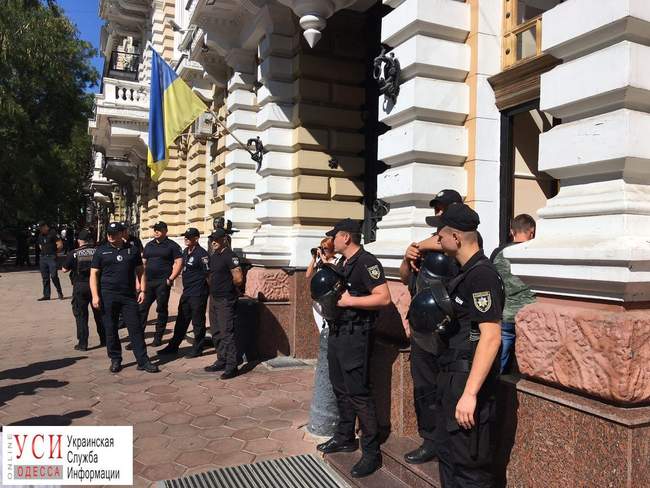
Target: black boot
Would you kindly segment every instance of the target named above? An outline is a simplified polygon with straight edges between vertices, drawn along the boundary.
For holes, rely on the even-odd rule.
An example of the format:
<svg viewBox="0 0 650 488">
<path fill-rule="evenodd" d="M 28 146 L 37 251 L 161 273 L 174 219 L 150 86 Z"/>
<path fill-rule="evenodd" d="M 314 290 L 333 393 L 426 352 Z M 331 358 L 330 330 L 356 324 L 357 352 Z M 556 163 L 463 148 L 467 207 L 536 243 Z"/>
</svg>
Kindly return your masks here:
<svg viewBox="0 0 650 488">
<path fill-rule="evenodd" d="M 225 363 L 222 363 L 218 361 L 210 365 L 203 368 L 207 372 L 216 372 L 225 370 Z"/>
<path fill-rule="evenodd" d="M 148 362 L 142 364 L 137 366 L 137 370 L 144 371 L 150 373 L 156 373 L 160 371 L 157 365 L 154 364 L 148 361 Z"/>
<path fill-rule="evenodd" d="M 382 463 L 381 454 L 371 455 L 363 454 L 361 460 L 354 465 L 351 470 L 351 476 L 354 478 L 360 478 L 365 477 L 370 475 L 376 471 L 381 467 Z"/>
<path fill-rule="evenodd" d="M 225 380 L 231 379 L 237 376 L 238 374 L 238 370 L 236 369 L 232 369 L 230 370 L 226 370 L 220 375 L 220 379 Z"/>
<path fill-rule="evenodd" d="M 358 449 L 358 444 L 356 440 L 352 442 L 343 442 L 339 441 L 332 437 L 331 439 L 327 441 L 316 446 L 318 451 L 322 452 L 326 454 L 330 453 L 343 452 L 353 452 Z"/>
<path fill-rule="evenodd" d="M 430 461 L 436 458 L 436 452 L 433 443 L 425 441 L 421 446 L 414 450 L 405 454 L 404 459 L 407 463 L 412 464 L 422 464 Z"/>
<path fill-rule="evenodd" d="M 168 355 L 177 354 L 178 352 L 178 347 L 168 344 L 167 346 L 157 352 L 158 355 Z"/>
<path fill-rule="evenodd" d="M 120 372 L 122 368 L 120 360 L 112 360 L 111 363 L 110 368 L 110 372 L 115 373 L 116 373 Z"/>
</svg>

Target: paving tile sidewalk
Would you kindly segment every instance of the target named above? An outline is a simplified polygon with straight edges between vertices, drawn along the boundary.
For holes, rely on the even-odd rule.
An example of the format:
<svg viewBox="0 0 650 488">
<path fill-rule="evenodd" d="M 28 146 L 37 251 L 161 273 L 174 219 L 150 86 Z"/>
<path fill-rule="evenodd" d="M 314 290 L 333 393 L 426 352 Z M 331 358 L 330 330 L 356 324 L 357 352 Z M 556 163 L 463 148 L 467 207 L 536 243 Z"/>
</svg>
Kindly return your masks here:
<svg viewBox="0 0 650 488">
<path fill-rule="evenodd" d="M 38 271 L 4 272 L 0 271 L 0 425 L 134 425 L 134 486 L 152 486 L 155 481 L 227 466 L 286 456 L 315 452 L 315 440 L 301 428 L 307 423 L 313 380 L 313 368 L 271 371 L 261 365 L 232 380 L 222 381 L 216 375 L 203 372 L 203 367 L 214 361 L 214 353 L 193 359 L 180 358 L 162 363 L 160 374 L 149 374 L 137 371 L 131 351 L 123 351 L 125 369 L 117 376 L 109 373 L 105 348 L 98 348 L 98 339 L 91 320 L 90 351 L 84 352 L 74 351 L 75 329 L 69 298 L 63 301 L 36 302 L 42 288 Z M 71 287 L 66 275 L 61 280 L 66 298 L 71 295 Z M 169 315 L 175 316 L 176 303 L 172 301 Z M 155 359 L 155 348 L 148 347 L 150 355 Z"/>
</svg>

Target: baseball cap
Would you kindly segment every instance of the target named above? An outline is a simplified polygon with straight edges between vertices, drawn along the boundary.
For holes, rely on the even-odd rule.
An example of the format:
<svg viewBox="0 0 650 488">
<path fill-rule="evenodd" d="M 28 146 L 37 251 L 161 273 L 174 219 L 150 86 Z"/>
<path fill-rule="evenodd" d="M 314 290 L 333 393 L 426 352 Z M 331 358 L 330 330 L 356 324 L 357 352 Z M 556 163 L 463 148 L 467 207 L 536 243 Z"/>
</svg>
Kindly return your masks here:
<svg viewBox="0 0 650 488">
<path fill-rule="evenodd" d="M 117 232 L 122 232 L 124 229 L 123 225 L 119 222 L 112 222 L 108 224 L 106 231 L 108 234 L 119 233 Z"/>
<path fill-rule="evenodd" d="M 426 218 L 426 223 L 430 226 L 440 229 L 447 226 L 463 231 L 476 231 L 480 222 L 479 216 L 475 211 L 465 204 L 461 203 L 454 203 L 447 208 L 441 215 L 429 217 Z"/>
<path fill-rule="evenodd" d="M 168 229 L 168 227 L 166 223 L 162 221 L 159 221 L 153 225 L 153 230 L 160 231 L 167 231 Z"/>
<path fill-rule="evenodd" d="M 200 232 L 195 228 L 188 228 L 183 235 L 184 237 L 189 238 L 198 237 L 200 236 Z"/>
<path fill-rule="evenodd" d="M 334 237 L 340 231 L 348 232 L 352 234 L 361 234 L 361 222 L 357 220 L 347 218 L 342 220 L 341 220 L 335 224 L 334 228 L 326 233 L 326 236 L 330 237 Z"/>
<path fill-rule="evenodd" d="M 78 240 L 82 240 L 85 241 L 89 240 L 90 236 L 90 234 L 87 230 L 83 229 L 78 233 L 77 238 Z"/>
<path fill-rule="evenodd" d="M 441 206 L 445 208 L 454 203 L 463 203 L 461 195 L 456 191 L 452 189 L 443 189 L 430 201 L 429 206 L 433 207 L 437 205 Z"/>
<path fill-rule="evenodd" d="M 227 234 L 226 230 L 225 230 L 222 228 L 216 228 L 212 234 L 210 236 L 211 239 L 217 239 L 225 237 Z"/>
</svg>

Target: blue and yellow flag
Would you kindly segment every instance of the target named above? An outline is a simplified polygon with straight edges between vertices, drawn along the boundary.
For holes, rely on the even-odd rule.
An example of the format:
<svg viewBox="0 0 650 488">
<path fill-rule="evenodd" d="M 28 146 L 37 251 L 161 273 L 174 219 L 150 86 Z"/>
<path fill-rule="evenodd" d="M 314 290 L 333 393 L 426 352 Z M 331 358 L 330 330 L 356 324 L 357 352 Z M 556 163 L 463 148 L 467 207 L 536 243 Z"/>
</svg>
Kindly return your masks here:
<svg viewBox="0 0 650 488">
<path fill-rule="evenodd" d="M 151 169 L 151 179 L 157 181 L 168 163 L 168 149 L 175 139 L 207 109 L 206 105 L 174 71 L 152 47 L 152 62 L 150 96 L 148 156 L 147 166 Z"/>
</svg>

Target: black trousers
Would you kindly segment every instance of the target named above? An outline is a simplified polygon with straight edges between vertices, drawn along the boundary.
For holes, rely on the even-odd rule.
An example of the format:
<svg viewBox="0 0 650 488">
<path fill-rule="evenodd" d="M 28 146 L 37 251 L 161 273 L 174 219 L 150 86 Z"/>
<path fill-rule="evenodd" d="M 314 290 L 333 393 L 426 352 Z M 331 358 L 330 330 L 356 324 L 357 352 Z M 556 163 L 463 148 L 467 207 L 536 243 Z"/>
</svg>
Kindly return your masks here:
<svg viewBox="0 0 650 488">
<path fill-rule="evenodd" d="M 341 442 L 354 442 L 356 418 L 359 418 L 361 429 L 361 444 L 364 455 L 379 455 L 379 435 L 375 404 L 369 379 L 369 361 L 371 350 L 372 333 L 367 327 L 343 325 L 331 331 L 328 340 L 328 356 L 329 376 L 336 399 L 339 412 L 339 419 L 334 438 Z"/>
<path fill-rule="evenodd" d="M 438 379 L 438 408 L 440 413 L 437 417 L 436 430 L 436 444 L 439 461 L 439 469 L 442 488 L 492 488 L 494 484 L 493 469 L 493 456 L 496 449 L 495 420 L 495 409 L 496 375 L 489 376 L 479 394 L 475 414 L 475 427 L 470 430 L 465 430 L 458 425 L 455 419 L 456 406 L 464 390 L 469 373 L 451 372 L 440 372 Z"/>
<path fill-rule="evenodd" d="M 237 367 L 237 351 L 236 347 L 234 326 L 236 315 L 236 310 L 237 298 L 220 298 L 210 297 L 210 307 L 209 311 L 210 329 L 214 346 L 217 353 L 218 363 L 223 364 L 226 371 L 234 371 Z"/>
<path fill-rule="evenodd" d="M 62 290 L 58 275 L 56 260 L 56 257 L 51 255 L 41 255 L 39 263 L 39 267 L 42 278 L 43 286 L 43 297 L 50 298 L 51 295 L 50 278 L 58 293 L 62 295 Z"/>
<path fill-rule="evenodd" d="M 74 283 L 71 305 L 76 322 L 77 338 L 79 345 L 84 347 L 88 347 L 89 329 L 88 325 L 89 317 L 88 309 L 89 305 L 92 310 L 98 336 L 101 344 L 104 345 L 106 341 L 105 333 L 103 324 L 101 312 L 91 307 L 92 297 L 88 282 L 82 281 Z"/>
<path fill-rule="evenodd" d="M 168 319 L 168 305 L 171 287 L 166 284 L 166 278 L 162 280 L 147 280 L 146 285 L 144 302 L 139 307 L 140 319 L 144 330 L 147 321 L 149 310 L 155 300 L 156 306 L 157 317 L 155 329 L 157 333 L 161 333 L 165 330 Z"/>
<path fill-rule="evenodd" d="M 197 296 L 187 296 L 183 294 L 180 299 L 176 321 L 175 323 L 173 336 L 169 342 L 169 346 L 178 348 L 181 343 L 184 339 L 191 321 L 193 326 L 194 338 L 194 342 L 193 351 L 201 351 L 204 338 L 206 334 L 206 319 L 207 295 Z"/>
<path fill-rule="evenodd" d="M 134 355 L 138 364 L 141 365 L 149 361 L 146 350 L 144 338 L 144 333 L 141 323 L 138 311 L 138 305 L 135 297 L 133 296 L 108 292 L 102 292 L 102 318 L 106 335 L 106 342 L 108 357 L 112 360 L 122 360 L 121 345 L 118 332 L 118 319 L 121 314 L 127 328 Z"/>
<path fill-rule="evenodd" d="M 432 448 L 435 438 L 436 416 L 436 395 L 439 365 L 438 367 L 438 355 L 430 353 L 422 348 L 412 339 L 411 344 L 410 363 L 414 389 L 414 401 L 419 435 L 423 439 L 425 444 L 429 444 Z"/>
</svg>

